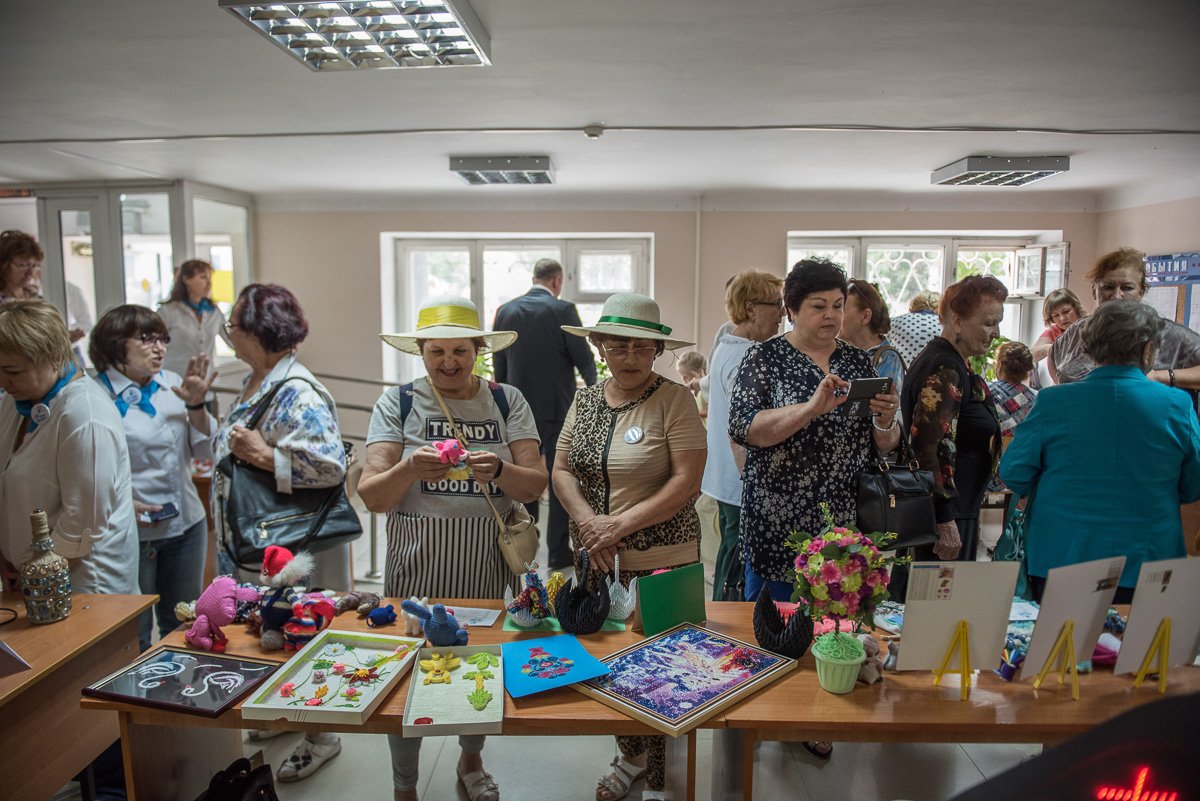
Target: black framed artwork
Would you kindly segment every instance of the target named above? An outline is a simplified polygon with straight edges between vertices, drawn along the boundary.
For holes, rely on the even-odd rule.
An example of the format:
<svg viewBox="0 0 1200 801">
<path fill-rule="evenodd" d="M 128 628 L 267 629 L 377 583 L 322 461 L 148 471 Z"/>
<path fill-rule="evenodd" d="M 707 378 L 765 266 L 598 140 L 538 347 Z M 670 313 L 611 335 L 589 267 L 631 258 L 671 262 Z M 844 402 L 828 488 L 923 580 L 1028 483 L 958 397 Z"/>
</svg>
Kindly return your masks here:
<svg viewBox="0 0 1200 801">
<path fill-rule="evenodd" d="M 281 665 L 278 661 L 189 650 L 169 646 L 144 654 L 132 663 L 83 689 L 83 695 L 216 718 L 236 704 Z"/>
</svg>

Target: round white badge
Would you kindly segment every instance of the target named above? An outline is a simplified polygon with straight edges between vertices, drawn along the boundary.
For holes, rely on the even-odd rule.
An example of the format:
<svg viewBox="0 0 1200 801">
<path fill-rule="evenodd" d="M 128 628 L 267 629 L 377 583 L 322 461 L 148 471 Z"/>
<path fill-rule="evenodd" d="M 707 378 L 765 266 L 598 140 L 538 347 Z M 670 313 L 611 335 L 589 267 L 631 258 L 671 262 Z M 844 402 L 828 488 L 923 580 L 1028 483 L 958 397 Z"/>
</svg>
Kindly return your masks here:
<svg viewBox="0 0 1200 801">
<path fill-rule="evenodd" d="M 644 437 L 644 432 L 640 427 L 632 426 L 624 433 L 624 441 L 629 444 L 635 444 L 641 441 Z"/>
<path fill-rule="evenodd" d="M 140 402 L 142 395 L 142 391 L 133 385 L 127 387 L 122 391 L 121 396 L 122 400 L 129 405 L 135 405 Z"/>
<path fill-rule="evenodd" d="M 50 409 L 46 404 L 38 403 L 33 406 L 31 412 L 31 418 L 36 425 L 41 425 L 50 419 Z"/>
</svg>

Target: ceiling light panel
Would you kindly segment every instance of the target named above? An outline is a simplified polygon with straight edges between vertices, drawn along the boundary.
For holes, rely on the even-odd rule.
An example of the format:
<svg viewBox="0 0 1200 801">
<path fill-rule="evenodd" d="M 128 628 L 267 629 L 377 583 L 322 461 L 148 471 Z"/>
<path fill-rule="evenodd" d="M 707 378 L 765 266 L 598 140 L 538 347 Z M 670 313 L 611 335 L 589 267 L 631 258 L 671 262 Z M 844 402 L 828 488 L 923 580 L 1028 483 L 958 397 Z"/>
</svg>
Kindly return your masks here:
<svg viewBox="0 0 1200 801">
<path fill-rule="evenodd" d="M 313 0 L 275 4 L 255 4 L 232 0 L 219 0 L 219 5 L 314 71 L 335 71 L 421 67 L 476 66 L 490 65 L 490 39 L 467 0 L 346 0 L 342 2 L 317 2 Z"/>
<path fill-rule="evenodd" d="M 470 185 L 498 184 L 509 185 L 554 184 L 553 168 L 548 156 L 493 156 L 489 157 L 450 157 L 450 169 L 461 177 L 464 182 Z"/>
<path fill-rule="evenodd" d="M 939 168 L 932 173 L 931 184 L 969 186 L 1008 187 L 1023 186 L 1069 170 L 1069 156 L 1007 157 L 984 156 L 971 156 Z"/>
</svg>

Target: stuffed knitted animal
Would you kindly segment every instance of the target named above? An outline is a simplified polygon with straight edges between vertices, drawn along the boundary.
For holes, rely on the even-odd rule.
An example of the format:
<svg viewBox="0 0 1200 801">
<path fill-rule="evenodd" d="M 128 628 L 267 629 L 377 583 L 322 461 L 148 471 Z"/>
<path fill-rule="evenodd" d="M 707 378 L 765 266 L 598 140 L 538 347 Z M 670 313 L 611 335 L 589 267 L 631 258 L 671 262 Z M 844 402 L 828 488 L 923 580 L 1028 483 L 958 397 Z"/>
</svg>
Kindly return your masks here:
<svg viewBox="0 0 1200 801">
<path fill-rule="evenodd" d="M 193 625 L 185 634 L 185 641 L 194 648 L 221 653 L 225 650 L 227 639 L 221 631 L 221 627 L 231 623 L 237 611 L 238 601 L 250 600 L 257 595 L 252 589 L 240 588 L 235 580 L 229 576 L 217 576 L 195 603 L 196 619 Z"/>
<path fill-rule="evenodd" d="M 465 453 L 460 442 L 456 439 L 447 439 L 433 443 L 434 448 L 437 450 L 441 463 L 453 466 L 458 465 L 465 455 Z"/>
<path fill-rule="evenodd" d="M 282 635 L 284 639 L 283 648 L 289 651 L 298 650 L 312 640 L 318 632 L 329 626 L 335 616 L 333 605 L 322 595 L 300 596 L 304 599 L 294 603 L 292 617 L 283 626 Z"/>
<path fill-rule="evenodd" d="M 265 552 L 260 578 L 267 587 L 260 593 L 259 610 L 261 621 L 260 647 L 265 651 L 281 650 L 285 645 L 284 627 L 292 619 L 294 605 L 303 599 L 293 588 L 306 582 L 313 569 L 313 557 L 304 552 L 294 555 L 286 549 L 278 546 L 269 546 Z"/>
<path fill-rule="evenodd" d="M 434 647 L 441 647 L 459 645 L 466 645 L 468 641 L 468 633 L 452 614 L 448 612 L 443 604 L 434 604 L 430 609 L 411 600 L 406 600 L 401 603 L 402 609 L 420 619 L 425 636 Z"/>
<path fill-rule="evenodd" d="M 361 617 L 365 617 L 374 609 L 378 607 L 381 600 L 380 596 L 371 592 L 351 592 L 344 594 L 335 604 L 335 612 L 339 615 L 352 609 Z"/>
<path fill-rule="evenodd" d="M 400 614 L 404 624 L 404 632 L 406 636 L 414 636 L 422 634 L 422 622 L 420 618 L 402 609 Z M 424 607 L 428 605 L 428 597 L 419 598 L 413 595 L 409 600 Z"/>
<path fill-rule="evenodd" d="M 376 608 L 370 611 L 367 617 L 367 625 L 371 628 L 375 628 L 393 624 L 397 618 L 393 605 L 389 605 Z"/>
</svg>

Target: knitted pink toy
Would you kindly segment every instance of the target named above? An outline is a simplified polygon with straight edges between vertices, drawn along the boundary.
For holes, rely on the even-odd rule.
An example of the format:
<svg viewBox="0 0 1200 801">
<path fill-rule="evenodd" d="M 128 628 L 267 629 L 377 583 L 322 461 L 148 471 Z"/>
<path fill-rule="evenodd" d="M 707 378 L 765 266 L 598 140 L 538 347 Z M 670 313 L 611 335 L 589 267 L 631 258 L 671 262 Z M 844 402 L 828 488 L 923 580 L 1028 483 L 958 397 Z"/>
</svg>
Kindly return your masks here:
<svg viewBox="0 0 1200 801">
<path fill-rule="evenodd" d="M 438 451 L 441 462 L 445 464 L 456 465 L 460 462 L 464 455 L 461 443 L 456 439 L 448 439 L 433 443 L 434 448 Z"/>
<path fill-rule="evenodd" d="M 185 640 L 190 646 L 203 650 L 221 653 L 225 650 L 227 639 L 221 631 L 221 627 L 230 624 L 234 619 L 239 601 L 254 601 L 258 595 L 253 588 L 241 588 L 231 576 L 217 576 L 195 603 L 196 619 L 192 626 L 185 634 Z"/>
</svg>

